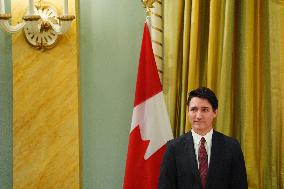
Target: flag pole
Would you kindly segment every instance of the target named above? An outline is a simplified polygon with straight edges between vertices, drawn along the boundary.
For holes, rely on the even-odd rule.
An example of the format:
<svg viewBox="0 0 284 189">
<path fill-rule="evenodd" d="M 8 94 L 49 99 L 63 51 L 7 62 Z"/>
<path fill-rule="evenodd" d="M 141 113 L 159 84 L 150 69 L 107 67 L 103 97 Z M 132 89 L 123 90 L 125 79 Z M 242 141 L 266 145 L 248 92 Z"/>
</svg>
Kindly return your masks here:
<svg viewBox="0 0 284 189">
<path fill-rule="evenodd" d="M 158 0 L 141 0 L 141 1 L 143 4 L 145 10 L 146 16 L 146 20 L 145 22 L 147 23 L 149 30 L 151 36 L 151 25 L 152 25 L 151 21 L 151 17 L 152 11 L 151 13 L 151 8 L 154 8 L 153 4 Z"/>
</svg>

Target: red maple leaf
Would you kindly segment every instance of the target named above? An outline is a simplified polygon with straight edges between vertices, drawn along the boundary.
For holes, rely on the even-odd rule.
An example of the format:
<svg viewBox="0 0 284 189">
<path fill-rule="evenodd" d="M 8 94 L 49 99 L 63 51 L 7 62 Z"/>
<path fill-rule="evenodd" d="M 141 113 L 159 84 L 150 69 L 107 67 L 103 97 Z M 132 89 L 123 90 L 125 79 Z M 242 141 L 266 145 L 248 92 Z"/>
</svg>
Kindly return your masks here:
<svg viewBox="0 0 284 189">
<path fill-rule="evenodd" d="M 149 140 L 143 141 L 141 137 L 140 131 L 140 127 L 138 125 L 130 134 L 127 159 L 125 176 L 124 185 L 124 189 L 156 189 L 158 185 L 158 180 L 160 172 L 161 161 L 165 150 L 165 145 L 155 152 L 151 157 L 146 160 L 144 158 L 145 153 L 149 143 Z"/>
</svg>

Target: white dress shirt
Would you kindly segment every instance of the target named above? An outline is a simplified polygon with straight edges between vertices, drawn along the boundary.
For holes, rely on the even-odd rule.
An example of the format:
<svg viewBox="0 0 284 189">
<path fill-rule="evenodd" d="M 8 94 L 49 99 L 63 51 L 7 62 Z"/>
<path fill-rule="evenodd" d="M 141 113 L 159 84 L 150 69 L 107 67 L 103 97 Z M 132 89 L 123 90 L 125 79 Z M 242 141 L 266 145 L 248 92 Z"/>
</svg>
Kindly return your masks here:
<svg viewBox="0 0 284 189">
<path fill-rule="evenodd" d="M 213 133 L 213 129 L 212 129 L 204 136 L 202 136 L 193 131 L 193 129 L 191 129 L 192 134 L 193 138 L 194 145 L 196 158 L 198 166 L 199 169 L 198 153 L 201 138 L 204 137 L 206 141 L 205 144 L 205 148 L 207 152 L 208 158 L 208 168 L 209 166 L 211 154 L 212 138 Z"/>
</svg>

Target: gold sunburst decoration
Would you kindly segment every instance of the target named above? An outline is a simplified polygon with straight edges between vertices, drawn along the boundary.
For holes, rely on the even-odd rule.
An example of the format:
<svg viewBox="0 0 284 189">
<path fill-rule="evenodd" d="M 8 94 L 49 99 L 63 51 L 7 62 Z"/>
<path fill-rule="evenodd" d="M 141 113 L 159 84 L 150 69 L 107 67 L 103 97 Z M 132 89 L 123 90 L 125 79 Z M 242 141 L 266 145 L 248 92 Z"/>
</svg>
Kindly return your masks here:
<svg viewBox="0 0 284 189">
<path fill-rule="evenodd" d="M 155 1 L 158 1 L 156 0 L 141 0 L 142 4 L 143 3 L 147 16 L 151 16 L 151 10 L 150 9 L 154 7 L 153 5 Z"/>
</svg>

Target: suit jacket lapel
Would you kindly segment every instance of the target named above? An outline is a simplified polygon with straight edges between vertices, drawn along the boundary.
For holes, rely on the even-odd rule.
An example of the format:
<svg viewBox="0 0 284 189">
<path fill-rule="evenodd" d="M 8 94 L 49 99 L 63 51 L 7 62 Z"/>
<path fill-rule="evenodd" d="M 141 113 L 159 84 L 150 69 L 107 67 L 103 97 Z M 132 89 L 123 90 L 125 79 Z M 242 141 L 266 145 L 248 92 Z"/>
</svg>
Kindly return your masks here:
<svg viewBox="0 0 284 189">
<path fill-rule="evenodd" d="M 191 131 L 187 134 L 189 135 L 185 138 L 187 138 L 187 143 L 186 141 L 187 147 L 186 145 L 186 150 L 188 154 L 190 164 L 193 169 L 191 170 L 194 176 L 201 182 L 199 174 L 197 162 L 195 152 L 193 138 Z"/>
<path fill-rule="evenodd" d="M 218 155 L 222 154 L 223 148 L 224 150 L 223 144 L 224 146 L 222 139 L 219 134 L 215 131 L 213 131 L 212 141 L 211 154 L 209 168 L 207 179 L 207 185 L 211 182 L 214 174 L 218 173 L 218 169 L 217 164 L 218 166 L 218 161 L 223 161 L 219 159 L 218 160 Z"/>
</svg>

